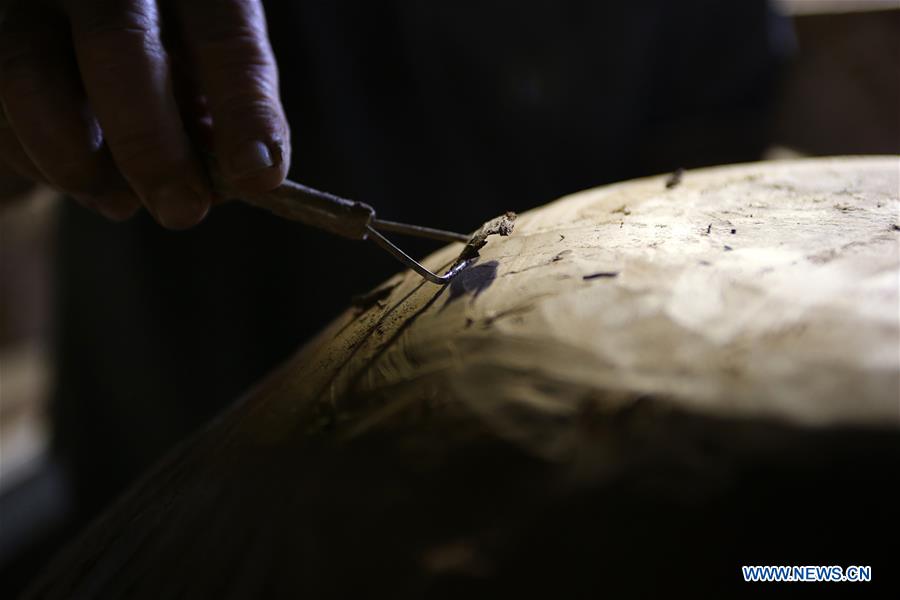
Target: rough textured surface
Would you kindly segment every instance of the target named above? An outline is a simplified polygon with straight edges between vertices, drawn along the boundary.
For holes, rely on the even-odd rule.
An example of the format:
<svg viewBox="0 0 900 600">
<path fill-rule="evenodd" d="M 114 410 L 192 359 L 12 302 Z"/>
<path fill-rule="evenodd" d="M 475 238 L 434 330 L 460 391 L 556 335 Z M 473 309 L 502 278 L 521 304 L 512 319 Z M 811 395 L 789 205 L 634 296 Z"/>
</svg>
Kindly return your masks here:
<svg viewBox="0 0 900 600">
<path fill-rule="evenodd" d="M 871 564 L 880 586 L 893 584 L 893 563 L 881 551 L 895 535 L 897 496 L 892 480 L 900 461 L 900 208 L 897 157 L 765 163 L 686 172 L 678 186 L 667 189 L 665 175 L 580 193 L 520 216 L 511 237 L 490 239 L 477 261 L 442 289 L 406 272 L 338 320 L 216 423 L 169 458 L 58 559 L 33 591 L 34 597 L 350 597 L 355 595 L 439 598 L 525 596 L 566 597 L 657 595 L 679 589 L 714 597 L 750 590 L 740 583 L 740 564 Z M 453 260 L 461 249 L 456 243 L 424 261 L 433 270 Z"/>
<path fill-rule="evenodd" d="M 530 437 L 526 427 L 502 416 L 508 406 L 570 414 L 587 389 L 610 395 L 607 408 L 616 408 L 635 395 L 664 396 L 685 409 L 720 415 L 768 416 L 806 424 L 846 423 L 897 424 L 900 419 L 900 282 L 900 209 L 897 158 L 806 161 L 743 166 L 688 172 L 678 188 L 667 189 L 661 176 L 577 194 L 521 216 L 511 238 L 495 238 L 445 292 L 410 276 L 394 288 L 382 307 L 361 314 L 349 313 L 296 365 L 296 395 L 312 402 L 321 389 L 330 406 L 342 409 L 340 399 L 347 394 L 408 386 L 417 396 L 420 385 L 453 390 L 455 397 L 511 435 Z M 458 249 L 453 245 L 425 261 L 432 268 L 450 262 Z M 600 272 L 614 277 L 591 278 Z"/>
<path fill-rule="evenodd" d="M 465 245 L 460 255 L 459 260 L 466 260 L 474 258 L 479 255 L 479 250 L 485 246 L 490 235 L 510 236 L 513 231 L 517 215 L 513 212 L 507 212 L 507 213 L 487 222 L 473 234 L 471 238 Z"/>
</svg>

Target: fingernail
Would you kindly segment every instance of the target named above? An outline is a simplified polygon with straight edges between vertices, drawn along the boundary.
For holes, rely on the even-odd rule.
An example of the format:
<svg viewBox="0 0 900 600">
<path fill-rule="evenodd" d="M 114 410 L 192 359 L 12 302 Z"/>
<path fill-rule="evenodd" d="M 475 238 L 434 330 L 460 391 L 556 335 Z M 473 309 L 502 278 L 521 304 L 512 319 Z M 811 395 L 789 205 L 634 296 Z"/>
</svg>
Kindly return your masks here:
<svg viewBox="0 0 900 600">
<path fill-rule="evenodd" d="M 274 166 L 275 162 L 267 145 L 261 141 L 252 141 L 241 146 L 229 156 L 229 165 L 232 176 L 237 177 L 241 177 Z"/>
<path fill-rule="evenodd" d="M 160 188 L 151 194 L 148 202 L 158 222 L 168 229 L 186 229 L 200 222 L 206 214 L 209 208 L 209 204 L 188 186 L 181 184 L 173 184 Z"/>
</svg>

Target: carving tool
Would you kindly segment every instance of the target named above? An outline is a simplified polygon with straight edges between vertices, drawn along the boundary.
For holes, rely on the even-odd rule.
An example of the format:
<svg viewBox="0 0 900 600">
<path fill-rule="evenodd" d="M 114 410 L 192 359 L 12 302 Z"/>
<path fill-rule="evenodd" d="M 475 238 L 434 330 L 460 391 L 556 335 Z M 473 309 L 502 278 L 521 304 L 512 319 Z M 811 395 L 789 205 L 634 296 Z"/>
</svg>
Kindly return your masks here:
<svg viewBox="0 0 900 600">
<path fill-rule="evenodd" d="M 446 285 L 456 273 L 463 269 L 472 257 L 471 251 L 467 252 L 476 236 L 378 219 L 373 207 L 362 202 L 349 200 L 287 180 L 281 186 L 265 194 L 239 197 L 244 202 L 267 210 L 281 217 L 303 223 L 349 239 L 358 240 L 371 240 L 402 263 L 429 281 L 439 285 Z M 411 257 L 385 237 L 384 232 L 389 232 L 447 242 L 461 242 L 467 245 L 460 257 L 444 275 L 436 274 Z M 235 198 L 233 193 L 219 190 L 224 197 Z M 483 246 L 483 239 L 478 242 Z"/>
</svg>

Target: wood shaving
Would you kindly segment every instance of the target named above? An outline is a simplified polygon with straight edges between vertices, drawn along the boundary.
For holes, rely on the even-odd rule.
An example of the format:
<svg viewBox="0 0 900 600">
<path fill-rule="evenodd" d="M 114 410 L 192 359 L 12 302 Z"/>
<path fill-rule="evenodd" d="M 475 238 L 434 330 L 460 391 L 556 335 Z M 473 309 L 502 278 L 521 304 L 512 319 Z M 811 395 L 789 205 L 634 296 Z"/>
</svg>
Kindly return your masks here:
<svg viewBox="0 0 900 600">
<path fill-rule="evenodd" d="M 470 239 L 459 256 L 459 261 L 469 260 L 479 255 L 479 250 L 486 245 L 488 237 L 495 234 L 503 236 L 509 236 L 513 231 L 517 214 L 511 211 L 500 216 L 485 223 Z"/>
</svg>

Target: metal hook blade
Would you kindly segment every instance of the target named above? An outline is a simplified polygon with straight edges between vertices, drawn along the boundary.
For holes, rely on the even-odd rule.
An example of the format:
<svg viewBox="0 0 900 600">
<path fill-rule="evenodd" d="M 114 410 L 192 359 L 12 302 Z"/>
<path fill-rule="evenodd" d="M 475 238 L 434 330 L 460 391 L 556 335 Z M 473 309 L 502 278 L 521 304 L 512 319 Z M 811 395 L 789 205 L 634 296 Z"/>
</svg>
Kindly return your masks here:
<svg viewBox="0 0 900 600">
<path fill-rule="evenodd" d="M 443 276 L 434 273 L 408 255 L 402 250 L 391 242 L 370 225 L 367 227 L 370 239 L 388 252 L 402 263 L 430 282 L 440 285 L 445 285 L 461 270 L 465 267 L 468 261 L 464 260 L 457 263 Z"/>
</svg>

